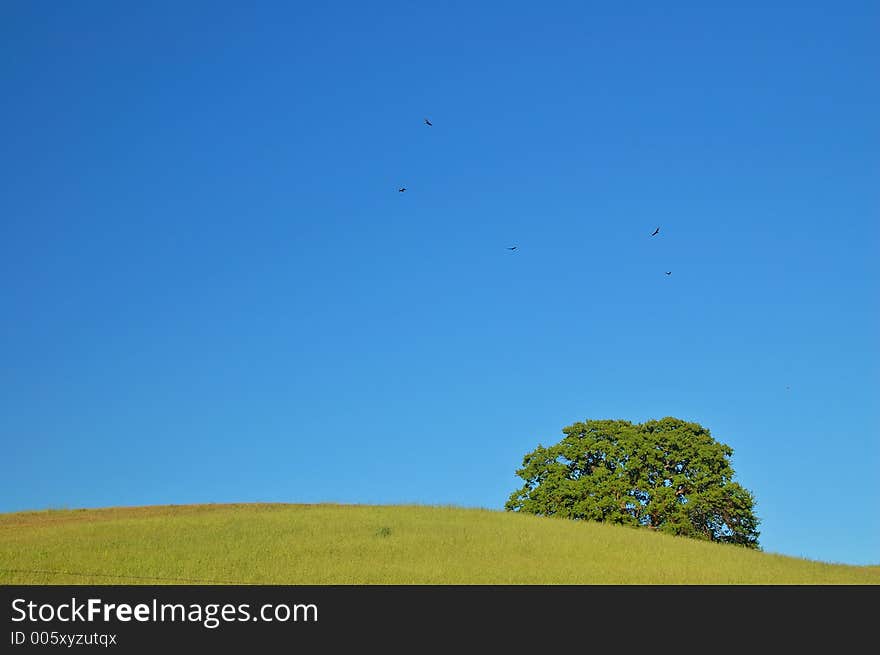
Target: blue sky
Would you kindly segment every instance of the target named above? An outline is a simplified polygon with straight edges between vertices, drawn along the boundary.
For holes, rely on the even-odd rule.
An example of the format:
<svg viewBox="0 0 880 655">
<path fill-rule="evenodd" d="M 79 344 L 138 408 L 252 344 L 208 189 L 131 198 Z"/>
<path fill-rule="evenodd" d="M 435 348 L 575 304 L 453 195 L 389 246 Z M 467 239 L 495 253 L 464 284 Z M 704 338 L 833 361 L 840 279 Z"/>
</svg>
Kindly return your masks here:
<svg viewBox="0 0 880 655">
<path fill-rule="evenodd" d="M 674 416 L 701 423 L 732 448 L 737 480 L 756 494 L 764 550 L 834 562 L 880 564 L 880 409 L 880 257 L 879 6 L 872 2 L 742 3 L 724 9 L 699 3 L 176 3 L 19 3 L 0 7 L 0 308 L 0 439 L 3 455 L 0 511 L 62 507 L 247 501 L 456 504 L 500 509 L 520 480 L 513 475 L 526 451 L 560 440 L 562 426 L 589 418 L 647 419 Z"/>
</svg>

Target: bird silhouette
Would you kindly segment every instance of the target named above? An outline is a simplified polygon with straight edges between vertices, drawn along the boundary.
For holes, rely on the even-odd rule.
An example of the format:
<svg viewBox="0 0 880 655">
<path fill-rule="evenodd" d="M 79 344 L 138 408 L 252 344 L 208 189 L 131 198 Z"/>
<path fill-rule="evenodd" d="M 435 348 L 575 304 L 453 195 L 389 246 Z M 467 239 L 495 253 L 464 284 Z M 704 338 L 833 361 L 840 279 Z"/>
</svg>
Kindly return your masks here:
<svg viewBox="0 0 880 655">
<path fill-rule="evenodd" d="M 402 193 L 406 191 L 407 190 L 406 187 L 402 187 L 398 189 L 398 192 Z"/>
<path fill-rule="evenodd" d="M 651 235 L 652 236 L 654 236 L 658 234 L 660 230 L 660 229 L 658 226 L 653 232 Z"/>
<path fill-rule="evenodd" d="M 664 273 L 668 276 L 671 275 L 671 271 L 668 271 Z"/>
<path fill-rule="evenodd" d="M 432 124 L 429 119 L 425 118 L 424 121 L 427 126 L 432 126 Z"/>
<path fill-rule="evenodd" d="M 518 246 L 514 246 L 510 247 L 505 248 L 512 251 L 513 251 L 517 250 Z"/>
</svg>

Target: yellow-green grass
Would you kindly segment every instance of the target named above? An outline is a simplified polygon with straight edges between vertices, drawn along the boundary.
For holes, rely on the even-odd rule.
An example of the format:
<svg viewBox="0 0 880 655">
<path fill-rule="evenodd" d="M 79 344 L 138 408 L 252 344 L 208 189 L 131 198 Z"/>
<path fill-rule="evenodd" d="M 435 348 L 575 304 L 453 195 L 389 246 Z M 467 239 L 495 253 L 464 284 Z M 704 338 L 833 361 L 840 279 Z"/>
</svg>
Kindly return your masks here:
<svg viewBox="0 0 880 655">
<path fill-rule="evenodd" d="M 0 584 L 177 584 L 232 583 L 255 584 L 852 584 L 880 584 L 880 568 L 830 564 L 659 534 L 643 529 L 529 516 L 491 510 L 424 506 L 238 504 L 38 511 L 0 515 Z"/>
</svg>

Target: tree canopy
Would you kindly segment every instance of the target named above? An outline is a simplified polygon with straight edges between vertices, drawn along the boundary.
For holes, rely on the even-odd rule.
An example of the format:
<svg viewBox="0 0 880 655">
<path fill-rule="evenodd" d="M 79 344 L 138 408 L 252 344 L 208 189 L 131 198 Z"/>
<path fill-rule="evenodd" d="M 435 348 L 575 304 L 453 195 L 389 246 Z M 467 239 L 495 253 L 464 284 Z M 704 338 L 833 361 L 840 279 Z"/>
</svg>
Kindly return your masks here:
<svg viewBox="0 0 880 655">
<path fill-rule="evenodd" d="M 516 473 L 526 483 L 512 494 L 505 506 L 506 510 L 542 515 L 646 527 L 670 534 L 758 548 L 758 520 L 754 513 L 754 496 L 733 479 L 734 473 L 730 460 L 734 449 L 713 439 L 708 429 L 696 423 L 668 417 L 639 424 L 623 420 L 587 420 L 563 428 L 564 439 L 549 448 L 541 445 L 524 457 L 522 467 Z"/>
</svg>

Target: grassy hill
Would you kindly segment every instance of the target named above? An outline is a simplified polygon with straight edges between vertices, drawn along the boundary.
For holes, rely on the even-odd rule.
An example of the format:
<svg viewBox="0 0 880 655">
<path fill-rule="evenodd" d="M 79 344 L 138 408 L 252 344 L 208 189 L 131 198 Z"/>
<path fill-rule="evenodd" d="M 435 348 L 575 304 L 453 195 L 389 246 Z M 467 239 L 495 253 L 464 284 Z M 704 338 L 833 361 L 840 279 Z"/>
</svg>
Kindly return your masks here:
<svg viewBox="0 0 880 655">
<path fill-rule="evenodd" d="M 184 583 L 313 584 L 880 584 L 880 567 L 834 565 L 664 535 L 626 527 L 543 518 L 487 510 L 421 506 L 393 506 L 242 504 L 39 511 L 0 515 L 0 584 L 179 584 Z"/>
</svg>

